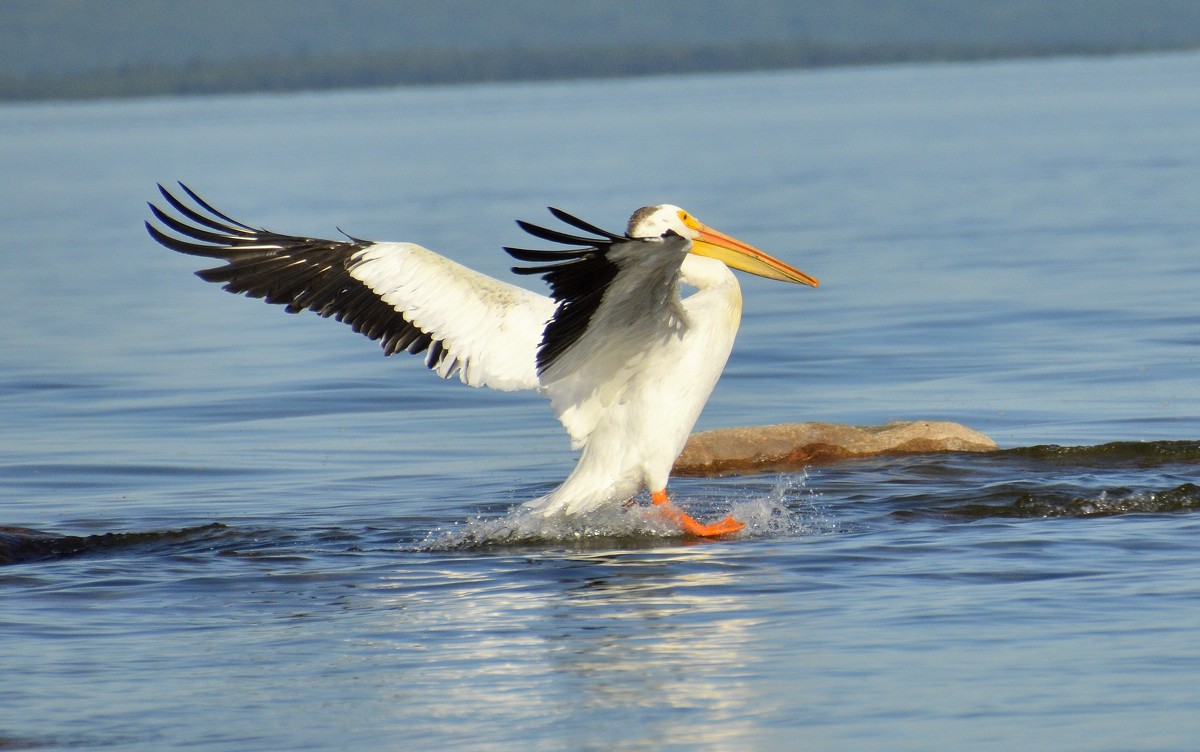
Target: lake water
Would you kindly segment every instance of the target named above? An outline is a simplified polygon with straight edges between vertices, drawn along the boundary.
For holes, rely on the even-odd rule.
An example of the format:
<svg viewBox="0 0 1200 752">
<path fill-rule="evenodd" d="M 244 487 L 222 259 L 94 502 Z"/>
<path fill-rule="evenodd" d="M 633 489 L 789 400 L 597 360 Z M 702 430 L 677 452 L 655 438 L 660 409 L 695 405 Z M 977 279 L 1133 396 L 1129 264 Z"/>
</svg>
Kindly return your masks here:
<svg viewBox="0 0 1200 752">
<path fill-rule="evenodd" d="M 0 749 L 941 750 L 1192 750 L 1200 731 L 1200 54 L 617 80 L 613 81 L 0 107 L 0 523 L 53 533 L 34 554 L 12 535 L 0 579 Z M 538 396 L 485 393 L 435 379 L 412 358 L 390 357 L 340 324 L 231 296 L 191 276 L 204 262 L 158 248 L 141 228 L 157 183 L 182 179 L 233 216 L 285 232 L 414 240 L 495 275 L 508 276 L 502 245 L 526 243 L 513 219 L 545 220 L 549 204 L 617 229 L 636 206 L 669 201 L 821 278 L 819 291 L 744 277 L 745 315 L 739 342 L 698 428 L 813 420 L 867 425 L 907 419 L 957 420 L 994 437 L 1002 452 L 862 460 L 785 475 L 675 480 L 674 497 L 702 517 L 732 511 L 752 521 L 741 538 L 697 545 L 658 536 L 545 536 L 515 545 L 470 546 L 515 505 L 553 488 L 574 463 L 564 435 Z"/>
</svg>

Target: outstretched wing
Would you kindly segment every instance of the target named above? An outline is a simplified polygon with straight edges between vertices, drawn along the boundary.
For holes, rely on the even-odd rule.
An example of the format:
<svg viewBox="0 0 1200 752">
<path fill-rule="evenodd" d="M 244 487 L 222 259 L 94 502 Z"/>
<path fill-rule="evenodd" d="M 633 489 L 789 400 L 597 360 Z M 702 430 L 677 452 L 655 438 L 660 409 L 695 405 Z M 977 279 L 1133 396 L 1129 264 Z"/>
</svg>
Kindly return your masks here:
<svg viewBox="0 0 1200 752">
<path fill-rule="evenodd" d="M 584 443 L 607 408 L 619 399 L 628 380 L 641 371 L 645 355 L 686 330 L 687 319 L 680 297 L 680 269 L 691 243 L 673 232 L 661 238 L 637 239 L 605 231 L 552 207 L 551 212 L 563 222 L 600 237 L 581 237 L 519 221 L 519 226 L 537 238 L 580 247 L 559 251 L 505 248 L 515 259 L 537 265 L 514 267 L 516 274 L 540 274 L 549 284 L 558 306 L 541 340 L 536 357 L 542 387 L 577 447 Z"/>
<path fill-rule="evenodd" d="M 218 211 L 181 183 L 193 207 L 159 185 L 170 212 L 151 204 L 150 210 L 165 230 L 148 221 L 145 226 L 152 237 L 166 247 L 182 253 L 224 260 L 225 265 L 196 272 L 204 280 L 223 284 L 224 289 L 284 306 L 291 313 L 308 310 L 343 322 L 382 345 L 385 355 L 402 351 L 425 354 L 425 364 L 444 379 L 457 373 L 463 384 L 508 390 L 538 388 L 537 353 L 544 328 L 556 310 L 554 300 L 474 271 L 412 243 L 375 243 L 354 238 L 331 240 L 285 235 L 243 224 Z"/>
</svg>

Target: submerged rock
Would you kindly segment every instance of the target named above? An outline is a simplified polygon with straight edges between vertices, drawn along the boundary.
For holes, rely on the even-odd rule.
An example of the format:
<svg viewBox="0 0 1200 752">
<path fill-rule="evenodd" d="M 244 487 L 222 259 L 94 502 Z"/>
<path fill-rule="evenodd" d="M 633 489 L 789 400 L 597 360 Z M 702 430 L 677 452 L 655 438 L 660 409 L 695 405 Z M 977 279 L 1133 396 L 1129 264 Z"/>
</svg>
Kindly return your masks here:
<svg viewBox="0 0 1200 752">
<path fill-rule="evenodd" d="M 758 472 L 795 470 L 805 466 L 859 457 L 940 452 L 983 452 L 997 450 L 997 444 L 986 436 L 959 424 L 950 422 L 914 421 L 864 427 L 815 422 L 718 429 L 692 434 L 673 471 L 676 475 L 719 476 Z"/>
</svg>

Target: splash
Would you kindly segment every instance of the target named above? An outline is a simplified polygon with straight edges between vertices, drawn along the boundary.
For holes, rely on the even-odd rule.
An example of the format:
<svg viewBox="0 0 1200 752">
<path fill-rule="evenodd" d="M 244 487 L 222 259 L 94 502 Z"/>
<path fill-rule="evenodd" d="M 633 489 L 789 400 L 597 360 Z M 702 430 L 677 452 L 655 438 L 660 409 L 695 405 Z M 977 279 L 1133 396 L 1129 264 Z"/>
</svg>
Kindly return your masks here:
<svg viewBox="0 0 1200 752">
<path fill-rule="evenodd" d="M 764 494 L 750 497 L 734 503 L 731 510 L 734 517 L 745 522 L 747 526 L 741 533 L 741 537 L 764 538 L 826 534 L 834 531 L 838 526 L 825 506 L 821 494 L 808 488 L 808 471 L 781 476 L 776 479 Z"/>
<path fill-rule="evenodd" d="M 450 529 L 438 529 L 429 534 L 418 548 L 429 551 L 555 544 L 578 546 L 631 547 L 660 545 L 668 541 L 709 542 L 685 537 L 677 527 L 656 513 L 652 506 L 639 503 L 628 506 L 613 505 L 582 515 L 547 515 L 518 506 L 499 517 L 476 517 Z M 692 498 L 678 498 L 677 503 L 700 520 L 717 519 L 729 513 L 746 524 L 746 528 L 734 535 L 718 539 L 724 541 L 779 537 L 827 532 L 833 525 L 817 502 L 818 495 L 806 489 L 807 473 L 781 478 L 762 493 L 730 498 L 727 487 L 722 495 L 709 494 Z"/>
</svg>

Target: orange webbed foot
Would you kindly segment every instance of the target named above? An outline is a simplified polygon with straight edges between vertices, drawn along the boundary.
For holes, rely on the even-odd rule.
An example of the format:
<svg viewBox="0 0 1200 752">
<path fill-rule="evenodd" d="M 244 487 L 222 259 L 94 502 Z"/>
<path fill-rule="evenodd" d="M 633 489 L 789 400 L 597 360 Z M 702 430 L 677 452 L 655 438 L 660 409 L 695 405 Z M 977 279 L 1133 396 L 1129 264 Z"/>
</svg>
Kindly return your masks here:
<svg viewBox="0 0 1200 752">
<path fill-rule="evenodd" d="M 667 496 L 665 490 L 652 492 L 652 501 L 659 512 L 667 519 L 679 525 L 686 534 L 698 537 L 717 537 L 738 532 L 745 527 L 745 523 L 741 522 L 730 516 L 718 522 L 707 524 L 701 523 L 673 504 Z"/>
</svg>

